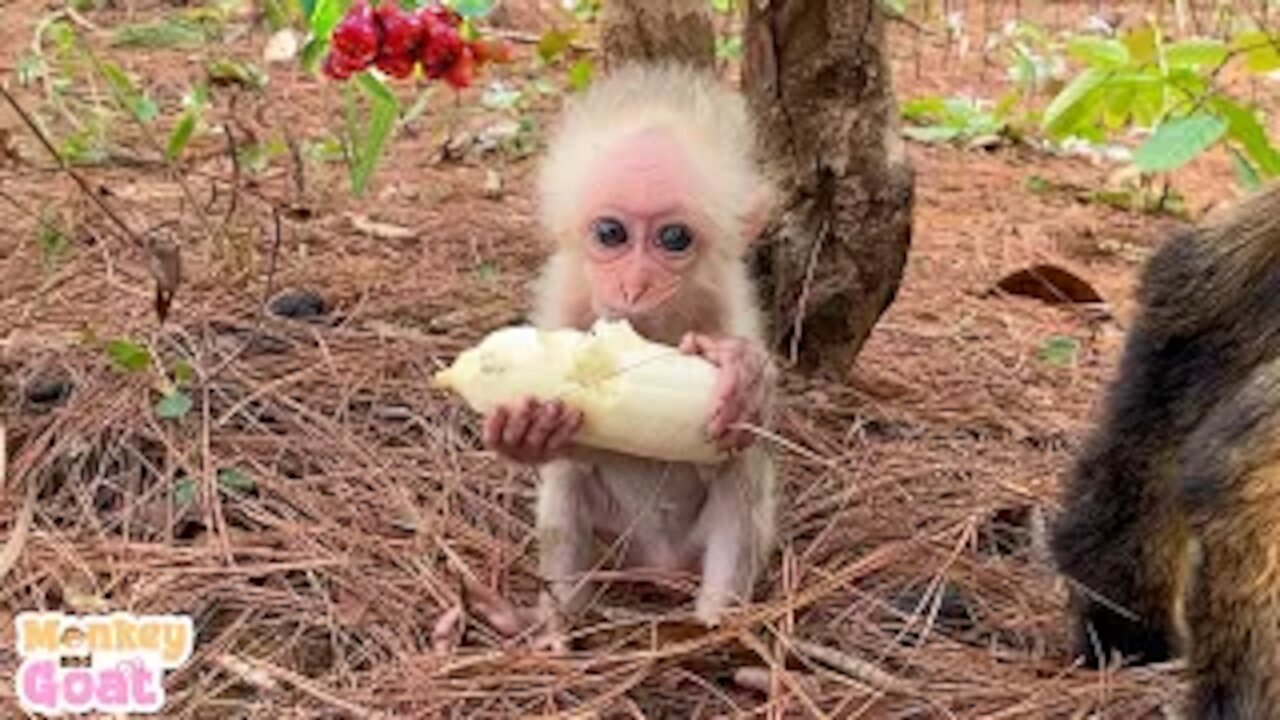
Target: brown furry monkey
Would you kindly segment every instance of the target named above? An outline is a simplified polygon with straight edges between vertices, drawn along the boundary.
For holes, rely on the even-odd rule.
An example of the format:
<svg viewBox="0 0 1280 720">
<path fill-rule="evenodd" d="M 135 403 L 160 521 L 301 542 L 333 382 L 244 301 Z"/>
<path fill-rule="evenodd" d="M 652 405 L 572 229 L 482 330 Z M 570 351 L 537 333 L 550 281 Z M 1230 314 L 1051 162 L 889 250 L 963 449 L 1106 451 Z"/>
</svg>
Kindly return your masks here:
<svg viewBox="0 0 1280 720">
<path fill-rule="evenodd" d="M 1111 387 L 1105 416 L 1077 460 L 1067 491 L 1065 513 L 1054 531 L 1053 552 L 1061 570 L 1075 581 L 1072 598 L 1079 651 L 1097 665 L 1117 653 L 1129 661 L 1150 662 L 1188 653 L 1194 677 L 1193 717 L 1228 719 L 1280 718 L 1280 186 L 1273 186 L 1171 239 L 1153 256 L 1142 278 L 1139 315 L 1129 335 L 1119 374 Z"/>
<path fill-rule="evenodd" d="M 506 457 L 539 468 L 537 523 L 541 573 L 549 589 L 542 600 L 545 621 L 581 611 L 591 595 L 590 572 L 606 553 L 623 565 L 699 573 L 702 579 L 694 610 L 699 620 L 714 626 L 731 603 L 747 601 L 774 539 L 774 465 L 768 451 L 743 425 L 767 422 L 774 392 L 774 366 L 762 339 L 761 320 L 743 256 L 769 214 L 772 190 L 758 165 L 754 135 L 744 100 L 701 71 L 673 64 L 625 66 L 600 81 L 569 105 L 551 142 L 540 173 L 539 197 L 543 228 L 555 244 L 537 288 L 533 320 L 538 327 L 588 329 L 597 318 L 626 319 L 644 336 L 705 357 L 719 368 L 716 402 L 706 429 L 711 439 L 736 452 L 724 464 L 707 466 L 662 462 L 571 446 L 570 439 L 583 420 L 580 413 L 557 402 L 522 401 L 496 410 L 486 419 L 486 444 Z"/>
</svg>

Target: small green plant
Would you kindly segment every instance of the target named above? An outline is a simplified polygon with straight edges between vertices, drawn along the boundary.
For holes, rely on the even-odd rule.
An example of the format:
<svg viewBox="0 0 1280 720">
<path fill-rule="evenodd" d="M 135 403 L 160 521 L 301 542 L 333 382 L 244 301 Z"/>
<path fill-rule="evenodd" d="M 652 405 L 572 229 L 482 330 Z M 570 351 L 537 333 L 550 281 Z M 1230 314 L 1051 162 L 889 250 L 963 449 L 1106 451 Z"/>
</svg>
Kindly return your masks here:
<svg viewBox="0 0 1280 720">
<path fill-rule="evenodd" d="M 1000 142 L 1012 132 L 1007 118 L 1010 108 L 1006 103 L 989 108 L 989 104 L 975 98 L 965 97 L 955 97 L 947 98 L 932 96 L 915 99 L 903 105 L 902 112 L 904 118 L 915 124 L 905 128 L 902 133 L 915 140 L 926 143 L 952 143 L 963 142 L 972 145 L 990 145 Z"/>
<path fill-rule="evenodd" d="M 117 368 L 125 372 L 139 372 L 147 368 L 150 364 L 150 353 L 145 347 L 127 339 L 122 338 L 113 340 L 107 342 L 105 348 L 107 354 Z"/>
<path fill-rule="evenodd" d="M 41 213 L 36 231 L 36 241 L 41 250 L 42 264 L 46 272 L 54 270 L 70 247 L 70 241 L 67 233 L 54 215 L 47 211 Z"/>
<path fill-rule="evenodd" d="M 174 389 L 160 398 L 155 405 L 154 412 L 157 418 L 164 419 L 179 419 L 186 416 L 192 408 L 193 403 L 189 395 L 180 390 Z"/>
<path fill-rule="evenodd" d="M 1060 367 L 1069 367 L 1075 364 L 1080 348 L 1079 341 L 1069 336 L 1055 335 L 1046 339 L 1041 346 L 1038 353 L 1039 358 L 1045 363 Z"/>
<path fill-rule="evenodd" d="M 1075 36 L 1068 43 L 1068 52 L 1086 66 L 1052 100 L 1042 115 L 1041 127 L 1049 139 L 1059 141 L 1075 136 L 1095 143 L 1130 129 L 1150 132 L 1133 154 L 1134 165 L 1145 174 L 1171 173 L 1219 144 L 1225 144 L 1234 159 L 1239 180 L 1247 186 L 1280 174 L 1280 156 L 1268 135 L 1258 109 L 1230 95 L 1217 80 L 1226 67 L 1238 59 L 1249 72 L 1261 74 L 1280 70 L 1279 38 L 1255 29 L 1237 34 L 1230 42 L 1203 37 L 1168 43 L 1156 27 L 1139 27 L 1119 37 Z"/>
</svg>

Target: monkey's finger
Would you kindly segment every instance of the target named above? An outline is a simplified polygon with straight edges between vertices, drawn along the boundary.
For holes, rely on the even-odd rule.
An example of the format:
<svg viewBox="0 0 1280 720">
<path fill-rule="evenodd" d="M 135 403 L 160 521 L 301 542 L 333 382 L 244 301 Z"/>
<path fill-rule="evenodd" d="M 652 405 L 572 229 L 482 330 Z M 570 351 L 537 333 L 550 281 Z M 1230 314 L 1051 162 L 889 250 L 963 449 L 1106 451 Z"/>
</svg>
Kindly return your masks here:
<svg viewBox="0 0 1280 720">
<path fill-rule="evenodd" d="M 682 343 L 681 350 L 687 353 L 701 356 L 718 366 L 722 364 L 724 354 L 721 350 L 721 344 L 716 340 L 708 336 L 694 333 L 690 333 Z"/>
<path fill-rule="evenodd" d="M 490 448 L 494 448 L 501 444 L 505 427 L 508 419 L 508 412 L 506 406 L 500 406 L 485 420 L 483 432 L 485 445 Z"/>
<path fill-rule="evenodd" d="M 749 428 L 739 427 L 735 427 L 731 432 L 728 441 L 729 449 L 735 451 L 741 451 L 746 449 L 752 445 L 755 441 L 755 435 Z"/>
<path fill-rule="evenodd" d="M 535 415 L 528 432 L 524 439 L 525 446 L 532 452 L 540 454 L 545 450 L 548 439 L 557 427 L 559 423 L 563 409 L 563 404 L 558 401 L 553 401 L 543 405 Z"/>
<path fill-rule="evenodd" d="M 567 409 L 561 416 L 559 425 L 547 440 L 545 445 L 547 452 L 556 452 L 568 445 L 581 426 L 583 419 L 582 411 L 575 409 Z"/>
<path fill-rule="evenodd" d="M 713 409 L 710 420 L 709 428 L 713 436 L 720 436 L 727 424 L 735 419 L 740 412 L 740 399 L 742 383 L 741 367 L 731 360 L 727 364 L 721 367 L 714 393 Z"/>
<path fill-rule="evenodd" d="M 520 404 L 518 408 L 510 418 L 504 430 L 503 440 L 506 445 L 513 447 L 521 445 L 529 427 L 531 419 L 535 411 L 535 401 L 531 398 L 526 398 Z"/>
<path fill-rule="evenodd" d="M 685 354 L 696 354 L 698 351 L 697 334 L 690 332 L 684 335 L 681 340 L 678 347 L 680 351 Z"/>
</svg>

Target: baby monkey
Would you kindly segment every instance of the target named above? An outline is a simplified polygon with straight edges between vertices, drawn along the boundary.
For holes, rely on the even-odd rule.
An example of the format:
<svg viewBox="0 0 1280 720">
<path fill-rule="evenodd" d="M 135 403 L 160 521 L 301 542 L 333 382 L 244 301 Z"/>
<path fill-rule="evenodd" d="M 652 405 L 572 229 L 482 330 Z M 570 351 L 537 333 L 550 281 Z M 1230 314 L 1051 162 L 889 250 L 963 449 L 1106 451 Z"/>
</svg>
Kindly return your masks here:
<svg viewBox="0 0 1280 720">
<path fill-rule="evenodd" d="M 1077 581 L 1073 602 L 1078 648 L 1095 665 L 1117 654 L 1130 661 L 1153 662 L 1188 653 L 1193 677 L 1192 717 L 1206 719 L 1280 719 L 1280 186 L 1274 186 L 1167 242 L 1148 263 L 1140 290 L 1141 311 L 1129 335 L 1118 377 L 1111 390 L 1105 416 L 1078 459 L 1067 492 L 1065 514 L 1054 532 L 1053 551 L 1062 571 Z"/>
<path fill-rule="evenodd" d="M 701 622 L 715 626 L 732 603 L 747 600 L 772 547 L 775 532 L 774 463 L 747 426 L 768 424 L 775 391 L 775 367 L 762 339 L 762 321 L 743 256 L 770 214 L 773 193 L 755 158 L 756 140 L 744 100 L 703 72 L 681 65 L 632 65 L 618 70 L 570 102 L 552 139 L 539 178 L 540 221 L 556 245 L 537 285 L 533 321 L 538 327 L 588 329 L 597 318 L 626 319 L 645 337 L 708 359 L 719 371 L 707 433 L 730 457 L 718 466 L 670 463 L 573 446 L 570 439 L 583 423 L 582 414 L 563 404 L 529 399 L 496 409 L 485 421 L 485 443 L 504 457 L 539 468 L 537 523 L 540 571 L 548 589 L 540 599 L 540 619 L 551 627 L 549 643 L 560 649 L 563 618 L 582 611 L 594 590 L 588 573 L 602 561 L 662 571 L 701 573 L 694 614 Z"/>
</svg>

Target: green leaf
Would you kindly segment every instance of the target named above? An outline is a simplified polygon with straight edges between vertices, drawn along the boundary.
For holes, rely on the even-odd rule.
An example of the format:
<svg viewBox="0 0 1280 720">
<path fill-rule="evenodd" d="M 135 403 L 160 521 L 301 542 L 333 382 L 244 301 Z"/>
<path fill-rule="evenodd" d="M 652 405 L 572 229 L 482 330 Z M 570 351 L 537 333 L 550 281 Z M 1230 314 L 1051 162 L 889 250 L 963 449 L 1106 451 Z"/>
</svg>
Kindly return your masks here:
<svg viewBox="0 0 1280 720">
<path fill-rule="evenodd" d="M 104 61 L 99 66 L 102 74 L 115 91 L 123 95 L 128 95 L 136 93 L 135 86 L 120 67 L 114 63 L 109 61 Z"/>
<path fill-rule="evenodd" d="M 539 41 L 536 49 L 539 57 L 545 63 L 549 63 L 565 52 L 571 46 L 574 36 L 573 30 L 551 29 L 544 33 Z"/>
<path fill-rule="evenodd" d="M 935 96 L 926 96 L 909 101 L 903 104 L 901 113 L 905 118 L 918 121 L 925 120 L 939 120 L 946 112 L 946 103 L 943 97 Z"/>
<path fill-rule="evenodd" d="M 267 77 L 263 71 L 255 65 L 251 63 L 231 58 L 223 58 L 211 61 L 206 66 L 206 72 L 211 80 L 216 83 L 238 85 L 247 89 L 260 90 L 267 85 Z"/>
<path fill-rule="evenodd" d="M 306 14 L 308 30 L 316 37 L 328 39 L 337 24 L 346 10 L 347 3 L 342 0 L 303 0 Z"/>
<path fill-rule="evenodd" d="M 1034 90 L 1037 86 L 1039 75 L 1038 66 L 1033 58 L 1019 49 L 1016 49 L 1012 65 L 1009 69 L 1009 77 L 1017 87 L 1026 90 Z"/>
<path fill-rule="evenodd" d="M 35 83 L 46 71 L 45 63 L 42 57 L 29 51 L 19 58 L 15 71 L 19 84 L 24 87 Z"/>
<path fill-rule="evenodd" d="M 1137 93 L 1132 86 L 1116 86 L 1105 94 L 1105 104 L 1103 116 L 1103 121 L 1107 128 L 1114 131 L 1123 128 L 1131 114 Z"/>
<path fill-rule="evenodd" d="M 911 139 L 924 143 L 934 144 L 950 142 L 960 137 L 963 133 L 962 129 L 950 126 L 928 126 L 924 127 L 905 127 L 902 131 L 904 135 Z"/>
<path fill-rule="evenodd" d="M 199 25 L 180 19 L 169 19 L 150 23 L 124 26 L 117 29 L 112 38 L 112 45 L 119 47 L 150 49 L 173 48 L 191 49 L 204 45 L 209 39 L 206 33 Z"/>
<path fill-rule="evenodd" d="M 1210 80 L 1204 72 L 1188 68 L 1178 68 L 1170 67 L 1165 77 L 1165 89 L 1173 96 L 1170 100 L 1173 108 L 1182 103 L 1198 104 L 1203 96 L 1208 92 L 1210 85 Z"/>
<path fill-rule="evenodd" d="M 1221 95 L 1214 95 L 1209 101 L 1212 109 L 1228 122 L 1228 137 L 1239 143 L 1252 161 L 1266 176 L 1280 175 L 1280 154 L 1271 143 L 1267 131 L 1258 119 L 1256 110 L 1246 108 Z"/>
<path fill-rule="evenodd" d="M 310 34 L 301 52 L 302 67 L 309 72 L 315 71 L 328 50 L 329 38 L 346 9 L 346 3 L 342 0 L 302 0 L 307 26 Z"/>
<path fill-rule="evenodd" d="M 1167 172 L 1182 166 L 1196 157 L 1217 142 L 1225 133 L 1228 127 L 1227 121 L 1206 113 L 1198 113 L 1193 115 L 1172 119 L 1162 124 L 1135 152 L 1133 157 L 1135 165 L 1145 173 Z"/>
<path fill-rule="evenodd" d="M 1067 49 L 1070 54 L 1096 68 L 1108 69 L 1121 67 L 1129 64 L 1130 60 L 1129 51 L 1125 44 L 1116 39 L 1093 36 L 1076 36 L 1069 40 Z"/>
<path fill-rule="evenodd" d="M 228 490 L 249 491 L 253 490 L 255 486 L 254 481 L 244 473 L 236 469 L 223 469 L 218 472 L 217 478 L 220 486 Z"/>
<path fill-rule="evenodd" d="M 55 219 L 50 217 L 49 213 L 42 211 L 36 233 L 36 240 L 41 250 L 42 264 L 46 271 L 54 269 L 70 245 L 70 241 Z"/>
<path fill-rule="evenodd" d="M 300 62 L 303 69 L 308 72 L 314 72 L 320 65 L 328 50 L 329 44 L 327 39 L 316 36 L 310 38 L 305 42 L 300 55 Z"/>
<path fill-rule="evenodd" d="M 287 11 L 278 0 L 263 0 L 262 5 L 264 14 L 266 18 L 268 25 L 272 32 L 276 32 L 288 26 L 289 24 L 289 16 Z"/>
<path fill-rule="evenodd" d="M 106 352 L 117 367 L 127 372 L 136 372 L 144 369 L 150 364 L 150 354 L 146 348 L 126 340 L 118 339 L 107 342 Z"/>
<path fill-rule="evenodd" d="M 1256 190 L 1261 187 L 1262 181 L 1257 171 L 1243 155 L 1239 151 L 1234 148 L 1230 148 L 1230 153 L 1237 180 L 1241 186 L 1250 191 Z"/>
<path fill-rule="evenodd" d="M 711 5 L 713 10 L 718 13 L 727 14 L 733 11 L 734 7 L 734 0 L 711 0 Z"/>
<path fill-rule="evenodd" d="M 1153 127 L 1161 118 L 1164 111 L 1166 96 L 1164 79 L 1160 77 L 1150 77 L 1148 82 L 1136 82 L 1133 87 L 1134 95 L 1130 106 L 1130 110 L 1134 124 L 1140 127 L 1147 128 Z"/>
<path fill-rule="evenodd" d="M 1232 51 L 1244 53 L 1248 69 L 1259 74 L 1270 73 L 1280 69 L 1280 39 L 1262 31 L 1246 31 L 1233 38 L 1231 45 Z"/>
<path fill-rule="evenodd" d="M 186 360 L 178 360 L 174 365 L 172 371 L 175 383 L 182 385 L 189 384 L 195 375 L 194 369 L 190 362 Z"/>
<path fill-rule="evenodd" d="M 1053 139 L 1060 139 L 1080 131 L 1097 120 L 1097 116 L 1104 98 L 1103 87 L 1110 75 L 1107 71 L 1098 69 L 1089 69 L 1080 74 L 1058 93 L 1045 110 L 1042 120 L 1042 127 Z"/>
<path fill-rule="evenodd" d="M 1130 62 L 1135 65 L 1145 65 L 1155 60 L 1158 45 L 1156 29 L 1150 25 L 1136 29 L 1126 34 L 1122 41 L 1127 49 L 1130 57 Z"/>
<path fill-rule="evenodd" d="M 158 113 L 158 109 L 155 103 L 143 93 L 141 93 L 120 67 L 110 61 L 99 63 L 99 69 L 110 86 L 115 99 L 141 122 L 147 123 L 154 119 Z"/>
<path fill-rule="evenodd" d="M 480 263 L 476 269 L 476 274 L 481 281 L 487 282 L 491 282 L 499 278 L 501 274 L 500 270 L 496 264 L 487 260 Z"/>
<path fill-rule="evenodd" d="M 170 134 L 166 148 L 166 155 L 170 160 L 174 160 L 181 156 L 193 135 L 198 122 L 196 113 L 189 110 L 183 114 Z"/>
<path fill-rule="evenodd" d="M 174 499 L 179 505 L 186 506 L 190 506 L 196 501 L 197 493 L 197 487 L 194 479 L 184 476 L 175 480 L 173 487 Z"/>
<path fill-rule="evenodd" d="M 363 73 L 357 76 L 357 80 L 362 90 L 377 104 L 383 105 L 398 106 L 398 101 L 395 95 L 383 81 L 370 73 Z"/>
<path fill-rule="evenodd" d="M 1049 364 L 1064 367 L 1071 366 L 1075 362 L 1080 346 L 1079 342 L 1074 338 L 1067 336 L 1052 336 L 1043 343 L 1038 354 L 1041 360 Z"/>
<path fill-rule="evenodd" d="M 395 97 L 382 81 L 367 72 L 358 76 L 359 85 L 369 98 L 372 106 L 365 132 L 355 152 L 355 162 L 351 169 L 351 180 L 354 193 L 358 196 L 363 194 L 394 127 L 399 113 L 399 106 Z"/>
<path fill-rule="evenodd" d="M 180 419 L 191 411 L 193 404 L 191 399 L 185 392 L 174 390 L 159 400 L 154 407 L 154 412 L 159 419 Z"/>
<path fill-rule="evenodd" d="M 495 4 L 495 0 L 453 0 L 450 5 L 454 11 L 464 18 L 469 19 L 482 18 L 490 14 L 494 8 Z"/>
<path fill-rule="evenodd" d="M 579 92 L 584 91 L 591 83 L 594 73 L 594 67 L 591 61 L 587 58 L 581 58 L 574 63 L 570 68 L 568 74 L 568 78 L 570 86 L 574 91 Z"/>
<path fill-rule="evenodd" d="M 1227 59 L 1229 50 L 1225 43 L 1212 39 L 1193 39 L 1179 42 L 1167 47 L 1165 54 L 1165 60 L 1171 66 L 1175 67 L 1212 68 L 1221 64 Z"/>
</svg>

